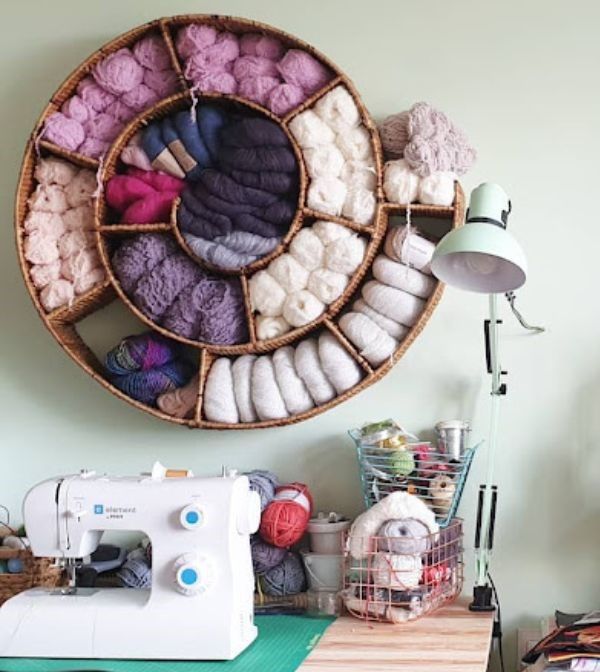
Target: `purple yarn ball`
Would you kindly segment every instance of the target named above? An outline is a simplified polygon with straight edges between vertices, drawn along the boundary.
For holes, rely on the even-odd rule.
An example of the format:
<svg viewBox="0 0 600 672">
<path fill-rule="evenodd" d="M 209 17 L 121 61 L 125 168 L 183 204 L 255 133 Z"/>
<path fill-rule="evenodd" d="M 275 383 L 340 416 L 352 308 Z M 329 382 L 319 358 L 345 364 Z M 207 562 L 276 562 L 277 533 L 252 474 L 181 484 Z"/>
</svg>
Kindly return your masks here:
<svg viewBox="0 0 600 672">
<path fill-rule="evenodd" d="M 274 498 L 276 488 L 280 484 L 277 476 L 273 473 L 267 470 L 253 470 L 245 474 L 249 480 L 251 490 L 259 494 L 261 502 L 261 511 L 263 511 L 266 507 Z"/>
<path fill-rule="evenodd" d="M 158 397 L 162 394 L 184 386 L 190 379 L 195 371 L 192 364 L 185 360 L 175 360 L 159 367 L 144 371 L 138 371 L 123 375 L 111 375 L 110 382 L 117 388 L 130 397 L 144 404 L 155 406 Z"/>
<path fill-rule="evenodd" d="M 257 535 L 251 538 L 251 548 L 252 560 L 254 572 L 260 575 L 280 564 L 284 559 L 287 552 L 286 549 L 275 547 L 265 542 Z"/>
<path fill-rule="evenodd" d="M 151 332 L 132 336 L 124 339 L 106 355 L 105 366 L 111 373 L 117 375 L 125 375 L 137 371 L 145 371 L 171 362 L 176 357 L 177 346 L 162 336 Z"/>
</svg>

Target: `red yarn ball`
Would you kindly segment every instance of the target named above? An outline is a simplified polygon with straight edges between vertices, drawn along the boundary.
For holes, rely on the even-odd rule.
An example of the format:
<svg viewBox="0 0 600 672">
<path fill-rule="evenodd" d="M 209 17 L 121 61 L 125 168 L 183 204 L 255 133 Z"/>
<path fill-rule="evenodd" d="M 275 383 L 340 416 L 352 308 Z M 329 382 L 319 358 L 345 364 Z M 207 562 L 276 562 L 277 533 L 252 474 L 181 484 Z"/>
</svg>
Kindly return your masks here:
<svg viewBox="0 0 600 672">
<path fill-rule="evenodd" d="M 271 501 L 265 509 L 262 515 L 259 532 L 264 541 L 280 548 L 287 548 L 298 542 L 305 533 L 310 517 L 310 512 L 294 501 L 287 500 Z"/>
<path fill-rule="evenodd" d="M 297 482 L 293 482 L 278 486 L 275 491 L 275 501 L 293 501 L 303 507 L 311 516 L 313 508 L 313 501 L 312 496 L 305 484 Z"/>
</svg>

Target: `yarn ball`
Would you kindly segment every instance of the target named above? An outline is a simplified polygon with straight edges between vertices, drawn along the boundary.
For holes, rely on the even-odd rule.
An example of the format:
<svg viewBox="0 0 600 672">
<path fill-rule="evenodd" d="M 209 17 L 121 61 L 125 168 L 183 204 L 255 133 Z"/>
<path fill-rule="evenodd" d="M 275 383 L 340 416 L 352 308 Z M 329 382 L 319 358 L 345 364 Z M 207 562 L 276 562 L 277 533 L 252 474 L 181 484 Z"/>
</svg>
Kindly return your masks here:
<svg viewBox="0 0 600 672">
<path fill-rule="evenodd" d="M 257 315 L 255 323 L 256 335 L 259 340 L 267 340 L 276 338 L 291 330 L 291 325 L 287 322 L 283 316 L 273 317 L 262 315 Z"/>
<path fill-rule="evenodd" d="M 306 587 L 306 579 L 302 562 L 298 554 L 288 552 L 283 561 L 263 574 L 260 578 L 260 582 L 263 592 L 272 596 L 281 596 L 299 593 L 304 591 Z"/>
<path fill-rule="evenodd" d="M 389 466 L 393 473 L 399 476 L 407 476 L 415 470 L 415 459 L 413 453 L 409 450 L 399 450 L 393 452 L 389 459 Z"/>
<path fill-rule="evenodd" d="M 92 72 L 94 78 L 98 85 L 108 92 L 119 96 L 133 89 L 142 83 L 144 72 L 143 68 L 136 60 L 130 50 L 126 48 L 123 48 L 108 56 L 96 65 Z"/>
<path fill-rule="evenodd" d="M 274 473 L 267 470 L 253 470 L 246 473 L 250 483 L 250 489 L 259 494 L 261 502 L 261 511 L 264 511 L 265 507 L 275 498 L 275 491 L 279 484 L 278 478 Z"/>
<path fill-rule="evenodd" d="M 10 558 L 7 562 L 7 572 L 13 574 L 22 573 L 24 568 L 23 561 L 19 558 Z"/>
<path fill-rule="evenodd" d="M 103 112 L 116 100 L 115 96 L 110 93 L 100 86 L 90 77 L 86 77 L 80 81 L 77 87 L 77 93 L 85 105 L 96 112 Z"/>
<path fill-rule="evenodd" d="M 397 159 L 402 157 L 404 153 L 404 149 L 408 143 L 409 139 L 408 125 L 409 119 L 409 111 L 404 111 L 399 113 L 391 115 L 385 118 L 379 127 L 379 132 L 381 141 L 386 157 L 393 159 Z"/>
<path fill-rule="evenodd" d="M 384 182 L 383 186 L 386 197 L 393 202 L 405 204 L 414 202 L 418 196 L 420 179 L 418 175 L 412 171 L 411 167 L 405 159 L 400 159 L 393 161 L 387 161 L 384 167 Z"/>
<path fill-rule="evenodd" d="M 282 83 L 273 88 L 269 94 L 268 103 L 269 108 L 275 115 L 283 116 L 299 105 L 303 101 L 305 97 L 303 90 L 299 87 L 292 84 Z"/>
<path fill-rule="evenodd" d="M 186 360 L 175 360 L 159 367 L 144 371 L 138 371 L 125 375 L 110 375 L 109 380 L 115 387 L 131 398 L 148 405 L 155 406 L 159 396 L 167 392 L 183 386 L 188 382 L 194 372 L 194 366 Z"/>
<path fill-rule="evenodd" d="M 130 336 L 124 339 L 106 355 L 105 365 L 109 372 L 116 375 L 125 375 L 132 372 L 145 371 L 162 366 L 174 360 L 177 353 L 176 346 L 164 337 L 152 332 L 137 335 Z"/>
<path fill-rule="evenodd" d="M 133 47 L 133 55 L 141 66 L 152 71 L 163 71 L 169 69 L 171 66 L 170 56 L 164 40 L 158 35 L 149 35 L 138 41 Z"/>
<path fill-rule="evenodd" d="M 3 538 L 2 546 L 15 550 L 23 550 L 29 548 L 29 540 L 25 537 L 20 537 L 12 534 Z"/>
<path fill-rule="evenodd" d="M 308 95 L 314 93 L 325 85 L 332 76 L 330 71 L 309 53 L 298 49 L 289 49 L 277 66 L 280 73 L 286 82 L 298 86 Z"/>
<path fill-rule="evenodd" d="M 277 566 L 283 561 L 286 555 L 286 550 L 269 544 L 265 542 L 258 536 L 254 535 L 251 539 L 251 553 L 254 572 L 260 575 Z"/>
<path fill-rule="evenodd" d="M 422 554 L 429 548 L 429 532 L 427 527 L 421 522 L 412 518 L 394 519 L 384 522 L 379 529 L 377 533 L 377 547 L 379 551 L 391 552 L 397 554 Z"/>
<path fill-rule="evenodd" d="M 141 588 L 146 589 L 151 587 L 152 581 L 152 570 L 145 558 L 136 555 L 128 558 L 124 564 L 117 572 L 117 576 L 124 588 Z"/>
<path fill-rule="evenodd" d="M 281 548 L 287 548 L 298 542 L 305 533 L 310 517 L 310 512 L 300 504 L 291 500 L 276 500 L 269 503 L 263 512 L 259 531 L 262 538 L 268 543 Z"/>
<path fill-rule="evenodd" d="M 49 116 L 44 124 L 43 137 L 53 143 L 70 151 L 76 151 L 83 142 L 85 138 L 85 131 L 82 125 L 77 121 L 68 117 L 59 111 Z"/>
</svg>

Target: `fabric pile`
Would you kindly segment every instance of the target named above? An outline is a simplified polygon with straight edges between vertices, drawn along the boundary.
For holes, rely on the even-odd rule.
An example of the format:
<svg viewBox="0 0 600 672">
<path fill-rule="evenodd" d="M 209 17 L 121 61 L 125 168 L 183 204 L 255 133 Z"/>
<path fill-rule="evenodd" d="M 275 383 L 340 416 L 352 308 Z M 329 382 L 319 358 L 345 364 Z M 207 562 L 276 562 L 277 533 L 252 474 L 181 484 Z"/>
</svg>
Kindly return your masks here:
<svg viewBox="0 0 600 672">
<path fill-rule="evenodd" d="M 332 72 L 306 50 L 288 49 L 275 37 L 254 33 L 237 34 L 227 31 L 220 31 L 210 25 L 190 24 L 179 31 L 176 38 L 176 50 L 185 63 L 184 75 L 197 91 L 236 94 L 266 107 L 278 116 L 285 115 L 327 84 L 333 76 Z"/>
<path fill-rule="evenodd" d="M 303 413 L 316 406 L 324 404 L 358 384 L 364 375 L 357 363 L 331 333 L 324 332 L 317 338 L 311 338 L 301 341 L 296 347 L 288 346 L 278 349 L 270 356 L 243 355 L 233 360 L 223 357 L 216 359 L 209 372 L 203 393 L 203 414 L 207 420 L 220 423 L 244 423 L 282 419 Z"/>
<path fill-rule="evenodd" d="M 353 303 L 352 310 L 340 318 L 339 325 L 344 334 L 357 348 L 362 356 L 372 365 L 378 366 L 391 357 L 399 344 L 423 312 L 427 298 L 432 294 L 436 284 L 429 267 L 435 246 L 413 229 L 408 230 L 406 226 L 391 228 L 385 242 L 384 253 L 375 258 L 372 268 L 374 278 L 363 285 L 360 298 Z"/>
<path fill-rule="evenodd" d="M 101 60 L 91 69 L 91 75 L 80 80 L 75 94 L 65 101 L 60 110 L 50 115 L 45 123 L 42 137 L 65 149 L 97 159 L 106 153 L 110 145 L 132 118 L 178 90 L 178 78 L 172 66 L 170 55 L 162 38 L 157 33 L 142 38 L 130 48 L 123 48 Z"/>
<path fill-rule="evenodd" d="M 387 198 L 393 202 L 405 204 L 416 202 L 424 204 L 448 206 L 454 202 L 454 182 L 471 168 L 476 158 L 476 151 L 470 144 L 465 134 L 445 114 L 427 103 L 421 102 L 412 106 L 410 110 L 389 116 L 381 124 L 379 131 L 386 158 L 391 159 L 385 164 L 384 181 L 384 190 Z"/>
<path fill-rule="evenodd" d="M 124 291 L 141 312 L 154 322 L 174 333 L 189 339 L 212 344 L 226 345 L 247 342 L 248 335 L 244 300 L 239 279 L 213 275 L 203 270 L 183 252 L 179 249 L 174 239 L 167 235 L 152 233 L 135 235 L 123 241 L 116 249 L 112 256 L 112 267 Z"/>
<path fill-rule="evenodd" d="M 28 213 L 24 223 L 24 256 L 30 265 L 29 272 L 33 283 L 40 293 L 40 302 L 48 312 L 70 303 L 76 296 L 84 293 L 105 279 L 105 272 L 95 247 L 94 233 L 90 230 L 95 226 L 92 199 L 96 186 L 96 178 L 92 171 L 81 169 L 63 160 L 56 158 L 41 158 L 36 164 L 34 175 L 38 185 L 28 201 Z"/>
<path fill-rule="evenodd" d="M 273 339 L 285 333 L 294 327 L 301 327 L 317 319 L 325 310 L 326 306 L 334 302 L 342 295 L 351 276 L 363 261 L 367 246 L 365 240 L 346 227 L 333 222 L 318 221 L 310 227 L 303 228 L 292 240 L 288 252 L 281 255 L 271 262 L 267 268 L 254 274 L 249 281 L 249 291 L 252 308 L 257 312 L 256 323 L 256 332 L 259 340 Z"/>
<path fill-rule="evenodd" d="M 290 130 L 303 150 L 306 166 L 311 180 L 307 196 L 308 207 L 319 212 L 337 216 L 342 216 L 364 225 L 372 224 L 376 209 L 376 171 L 370 132 L 361 122 L 360 113 L 351 95 L 345 87 L 339 85 L 316 102 L 313 109 L 306 110 L 290 121 Z"/>
</svg>

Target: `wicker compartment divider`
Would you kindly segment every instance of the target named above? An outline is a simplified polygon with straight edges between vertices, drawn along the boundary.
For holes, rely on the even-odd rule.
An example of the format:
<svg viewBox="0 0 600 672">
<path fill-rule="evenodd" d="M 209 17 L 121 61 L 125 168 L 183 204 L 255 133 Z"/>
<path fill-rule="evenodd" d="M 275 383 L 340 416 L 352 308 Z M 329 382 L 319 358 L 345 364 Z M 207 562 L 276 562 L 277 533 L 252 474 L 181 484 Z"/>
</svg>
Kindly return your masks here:
<svg viewBox="0 0 600 672">
<path fill-rule="evenodd" d="M 441 297 L 443 286 L 438 282 L 418 320 L 390 358 L 377 368 L 369 365 L 337 327 L 337 318 L 365 280 L 375 257 L 382 249 L 389 218 L 406 213 L 406 206 L 386 202 L 382 191 L 383 157 L 376 126 L 349 78 L 321 53 L 301 40 L 262 23 L 226 16 L 182 15 L 153 21 L 132 30 L 106 44 L 84 61 L 63 83 L 42 113 L 27 145 L 19 178 L 15 210 L 16 239 L 20 264 L 27 287 L 42 321 L 68 355 L 93 378 L 114 395 L 158 418 L 186 426 L 210 429 L 237 429 L 275 427 L 299 422 L 325 411 L 353 396 L 381 378 L 403 355 L 423 328 Z M 104 197 L 95 198 L 95 235 L 98 249 L 109 279 L 74 299 L 72 304 L 48 313 L 43 309 L 29 274 L 29 265 L 24 256 L 24 220 L 27 213 L 27 200 L 35 188 L 33 173 L 39 153 L 65 159 L 76 165 L 97 171 L 99 180 L 103 185 L 118 171 L 120 151 L 134 133 L 150 121 L 190 105 L 193 100 L 189 82 L 185 80 L 182 63 L 174 46 L 175 31 L 193 21 L 238 33 L 258 32 L 277 37 L 286 46 L 302 49 L 310 53 L 331 69 L 333 77 L 326 85 L 281 119 L 253 102 L 234 96 L 198 92 L 198 99 L 250 108 L 280 124 L 288 136 L 296 154 L 301 178 L 298 208 L 289 231 L 276 250 L 238 273 L 242 287 L 249 330 L 249 342 L 236 345 L 214 345 L 190 340 L 172 333 L 153 323 L 126 297 L 111 268 L 109 244 L 122 237 L 138 233 L 159 232 L 175 236 L 183 249 L 188 249 L 176 225 L 174 206 L 171 221 L 140 225 L 111 223 Z M 325 404 L 304 413 L 284 419 L 232 425 L 209 421 L 201 414 L 204 386 L 211 364 L 216 357 L 269 353 L 282 346 L 292 344 L 323 329 L 330 331 L 362 367 L 365 375 L 359 384 Z M 173 66 L 179 77 L 181 92 L 163 100 L 130 121 L 115 141 L 103 162 L 61 148 L 40 138 L 40 133 L 46 118 L 60 107 L 99 60 L 151 32 L 161 35 L 167 45 Z M 287 249 L 294 233 L 318 219 L 336 222 L 367 238 L 367 251 L 359 268 L 352 276 L 342 296 L 328 306 L 323 314 L 312 322 L 273 339 L 262 341 L 257 339 L 248 289 L 248 278 Z M 188 344 L 199 352 L 199 376 L 197 404 L 192 418 L 175 418 L 128 397 L 108 382 L 102 364 L 80 336 L 76 323 L 119 298 L 142 322 L 171 339 Z M 348 219 L 314 211 L 305 204 L 309 179 L 300 148 L 289 130 L 290 121 L 340 84 L 347 88 L 359 110 L 362 123 L 369 131 L 377 175 L 376 192 L 377 205 L 373 223 L 367 226 Z M 464 215 L 464 197 L 457 183 L 454 205 L 449 207 L 411 205 L 412 216 L 434 217 L 446 220 L 449 228 L 460 226 Z"/>
</svg>

